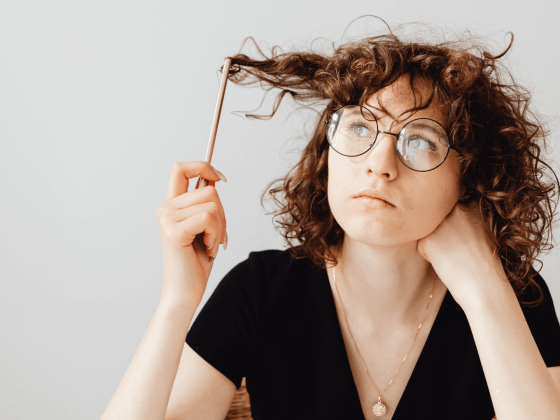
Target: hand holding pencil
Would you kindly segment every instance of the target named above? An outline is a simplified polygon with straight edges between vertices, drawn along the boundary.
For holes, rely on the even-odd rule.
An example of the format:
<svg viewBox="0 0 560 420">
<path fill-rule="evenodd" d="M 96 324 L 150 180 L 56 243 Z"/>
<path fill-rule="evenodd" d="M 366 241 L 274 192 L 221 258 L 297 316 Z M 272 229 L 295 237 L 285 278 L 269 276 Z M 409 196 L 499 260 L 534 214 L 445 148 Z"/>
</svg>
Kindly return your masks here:
<svg viewBox="0 0 560 420">
<path fill-rule="evenodd" d="M 198 305 L 203 296 L 216 254 L 220 244 L 224 244 L 224 251 L 227 246 L 226 220 L 224 211 L 214 184 L 220 180 L 227 182 L 225 176 L 210 164 L 212 156 L 231 60 L 228 56 L 225 63 L 207 150 L 205 161 L 176 162 L 173 167 L 164 204 L 158 209 L 157 216 L 162 241 L 164 273 L 162 295 L 162 299 L 177 302 L 187 302 Z M 194 190 L 188 191 L 189 179 L 200 177 Z"/>
</svg>

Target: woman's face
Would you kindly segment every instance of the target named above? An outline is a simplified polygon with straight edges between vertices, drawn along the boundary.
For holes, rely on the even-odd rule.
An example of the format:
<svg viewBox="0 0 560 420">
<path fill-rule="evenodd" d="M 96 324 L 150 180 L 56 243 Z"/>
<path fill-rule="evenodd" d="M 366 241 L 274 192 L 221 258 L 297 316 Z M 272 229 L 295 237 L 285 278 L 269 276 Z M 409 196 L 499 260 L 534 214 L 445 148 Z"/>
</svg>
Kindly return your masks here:
<svg viewBox="0 0 560 420">
<path fill-rule="evenodd" d="M 335 218 L 347 236 L 359 242 L 373 245 L 390 246 L 419 240 L 433 231 L 451 211 L 462 194 L 459 180 L 460 168 L 457 153 L 451 148 L 445 162 L 432 171 L 424 172 L 413 171 L 404 165 L 397 156 L 395 136 L 379 133 L 374 147 L 364 154 L 356 157 L 343 156 L 329 146 L 328 167 L 328 196 L 329 204 Z M 405 115 L 406 119 L 392 125 L 394 119 L 380 111 L 377 95 L 373 94 L 366 104 L 378 121 L 378 130 L 396 133 L 409 121 L 418 118 L 432 118 L 447 128 L 445 119 L 437 104 L 433 102 L 427 109 L 418 111 L 413 116 Z M 401 113 L 414 106 L 414 99 L 406 78 L 402 77 L 393 84 L 379 91 L 380 100 L 384 107 L 394 118 L 398 118 Z M 353 197 L 366 188 L 372 188 L 388 201 L 395 207 L 372 207 Z M 423 86 L 421 90 L 423 101 L 430 94 Z"/>
</svg>

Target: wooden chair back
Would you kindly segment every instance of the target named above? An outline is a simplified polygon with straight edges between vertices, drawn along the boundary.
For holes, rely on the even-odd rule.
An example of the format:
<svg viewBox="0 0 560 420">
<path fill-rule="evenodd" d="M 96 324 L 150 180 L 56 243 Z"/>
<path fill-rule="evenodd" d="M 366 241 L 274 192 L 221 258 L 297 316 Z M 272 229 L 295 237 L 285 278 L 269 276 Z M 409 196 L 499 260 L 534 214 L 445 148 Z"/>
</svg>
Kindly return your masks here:
<svg viewBox="0 0 560 420">
<path fill-rule="evenodd" d="M 246 378 L 244 377 L 241 384 L 240 388 L 236 391 L 232 403 L 228 412 L 224 420 L 253 420 L 251 413 L 251 408 L 250 404 L 249 395 L 246 388 Z"/>
</svg>

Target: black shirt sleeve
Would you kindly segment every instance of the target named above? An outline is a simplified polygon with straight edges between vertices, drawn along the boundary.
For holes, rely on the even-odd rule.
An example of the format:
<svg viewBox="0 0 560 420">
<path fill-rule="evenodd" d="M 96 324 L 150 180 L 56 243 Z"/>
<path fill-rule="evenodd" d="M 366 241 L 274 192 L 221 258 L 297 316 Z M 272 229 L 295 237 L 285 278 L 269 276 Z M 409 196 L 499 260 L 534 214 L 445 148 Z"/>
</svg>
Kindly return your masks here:
<svg viewBox="0 0 560 420">
<path fill-rule="evenodd" d="M 261 277 L 259 268 L 261 260 L 256 252 L 251 252 L 248 258 L 233 268 L 219 283 L 191 326 L 186 337 L 186 343 L 200 356 L 234 383 L 238 390 L 241 385 L 242 378 L 247 375 L 256 337 L 256 325 L 258 310 L 258 301 L 261 290 Z"/>
<path fill-rule="evenodd" d="M 537 273 L 534 278 L 541 288 L 543 293 L 543 301 L 535 307 L 527 308 L 522 307 L 527 322 L 529 326 L 534 339 L 547 367 L 560 366 L 560 324 L 555 309 L 554 303 L 549 289 L 543 278 Z M 522 300 L 536 300 L 538 297 L 537 292 L 530 289 Z"/>
</svg>

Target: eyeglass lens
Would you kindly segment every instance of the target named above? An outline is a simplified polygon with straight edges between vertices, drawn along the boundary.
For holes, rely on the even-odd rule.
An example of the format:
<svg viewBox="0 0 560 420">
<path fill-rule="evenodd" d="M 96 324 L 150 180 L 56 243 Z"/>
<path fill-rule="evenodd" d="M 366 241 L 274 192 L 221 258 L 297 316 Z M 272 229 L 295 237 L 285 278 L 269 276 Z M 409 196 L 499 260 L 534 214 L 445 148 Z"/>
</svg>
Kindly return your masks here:
<svg viewBox="0 0 560 420">
<path fill-rule="evenodd" d="M 411 169 L 419 171 L 426 171 L 436 168 L 445 160 L 449 149 L 449 140 L 444 128 L 434 120 L 424 118 L 420 118 L 407 123 L 400 132 L 397 143 L 397 150 L 400 160 Z M 368 151 L 373 145 L 377 137 L 378 125 L 374 116 L 368 109 L 357 106 L 346 106 L 333 113 L 328 128 L 327 137 L 331 145 L 337 152 L 347 156 L 358 156 Z"/>
</svg>

